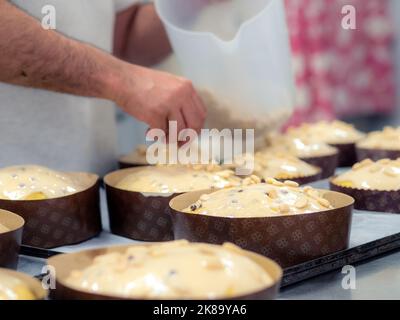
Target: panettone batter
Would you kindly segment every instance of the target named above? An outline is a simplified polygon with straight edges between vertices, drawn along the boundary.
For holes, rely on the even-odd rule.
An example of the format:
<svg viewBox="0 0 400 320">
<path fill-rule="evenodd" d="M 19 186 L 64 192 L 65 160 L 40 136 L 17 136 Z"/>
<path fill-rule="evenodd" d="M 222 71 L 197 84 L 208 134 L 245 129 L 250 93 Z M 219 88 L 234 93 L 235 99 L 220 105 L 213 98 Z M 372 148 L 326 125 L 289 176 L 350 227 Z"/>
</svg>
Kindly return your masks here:
<svg viewBox="0 0 400 320">
<path fill-rule="evenodd" d="M 0 199 L 15 200 L 38 200 L 56 198 L 72 194 L 81 191 L 83 188 L 78 181 L 68 176 L 68 174 L 52 170 L 45 167 L 34 165 L 26 165 L 22 166 L 13 166 L 0 169 Z"/>
<path fill-rule="evenodd" d="M 231 244 L 226 244 L 222 246 L 189 243 L 185 241 L 176 241 L 157 245 L 147 246 L 132 246 L 123 253 L 111 253 L 97 256 L 91 265 L 82 270 L 73 271 L 67 280 L 67 284 L 73 287 L 95 293 L 134 298 L 183 299 L 194 299 L 227 298 L 253 292 L 272 285 L 273 281 L 270 275 L 260 266 L 247 257 L 243 255 L 241 249 Z"/>
<path fill-rule="evenodd" d="M 201 196 L 197 202 L 182 211 L 189 213 L 214 216 L 235 218 L 254 217 L 265 217 L 287 215 L 301 214 L 324 211 L 333 208 L 329 201 L 321 196 L 319 191 L 309 187 L 299 188 L 297 183 L 292 181 L 280 182 L 271 178 L 266 183 L 230 188 L 217 191 L 210 194 L 205 194 Z"/>
</svg>

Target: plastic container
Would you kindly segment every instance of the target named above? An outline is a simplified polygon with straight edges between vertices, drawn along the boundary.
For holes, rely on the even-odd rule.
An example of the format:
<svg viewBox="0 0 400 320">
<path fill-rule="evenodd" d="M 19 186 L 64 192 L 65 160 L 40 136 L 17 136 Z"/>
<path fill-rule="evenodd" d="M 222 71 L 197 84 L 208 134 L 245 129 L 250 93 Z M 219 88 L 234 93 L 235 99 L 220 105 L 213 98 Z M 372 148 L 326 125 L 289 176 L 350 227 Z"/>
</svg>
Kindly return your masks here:
<svg viewBox="0 0 400 320">
<path fill-rule="evenodd" d="M 190 0 L 156 0 L 157 11 L 165 26 L 184 76 L 192 80 L 196 87 L 207 96 L 212 95 L 213 105 L 217 101 L 219 106 L 227 106 L 229 110 L 222 108 L 218 110 L 209 110 L 210 118 L 224 121 L 222 128 L 245 128 L 266 129 L 283 123 L 291 114 L 294 104 L 294 84 L 288 33 L 283 2 L 279 0 Z"/>
</svg>

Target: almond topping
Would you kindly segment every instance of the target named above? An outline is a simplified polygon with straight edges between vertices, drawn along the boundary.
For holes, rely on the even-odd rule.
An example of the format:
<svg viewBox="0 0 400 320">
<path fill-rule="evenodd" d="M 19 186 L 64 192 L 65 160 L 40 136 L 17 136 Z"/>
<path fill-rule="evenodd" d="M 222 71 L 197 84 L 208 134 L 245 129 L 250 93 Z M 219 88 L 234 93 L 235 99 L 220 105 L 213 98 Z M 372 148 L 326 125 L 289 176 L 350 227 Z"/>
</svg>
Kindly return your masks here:
<svg viewBox="0 0 400 320">
<path fill-rule="evenodd" d="M 204 267 L 211 270 L 219 270 L 224 268 L 224 266 L 219 259 L 215 258 L 216 259 L 211 258 L 204 261 Z"/>
<path fill-rule="evenodd" d="M 288 180 L 284 182 L 285 185 L 289 187 L 299 187 L 299 184 L 298 183 L 293 181 Z"/>
<path fill-rule="evenodd" d="M 270 184 L 274 184 L 272 183 L 277 182 L 277 180 L 273 178 L 267 178 L 265 179 L 266 183 Z"/>
<path fill-rule="evenodd" d="M 304 197 L 301 197 L 300 199 L 299 197 L 295 203 L 295 207 L 299 209 L 305 208 L 308 204 L 308 199 Z"/>
<path fill-rule="evenodd" d="M 278 198 L 278 194 L 276 190 L 272 189 L 273 190 L 268 191 L 268 196 L 273 199 L 274 199 Z"/>
<path fill-rule="evenodd" d="M 282 182 L 275 180 L 277 181 L 273 182 L 273 185 L 275 186 L 282 187 L 286 185 Z"/>
<path fill-rule="evenodd" d="M 390 177 L 398 177 L 399 174 L 392 169 L 394 168 L 388 167 L 384 169 L 384 174 Z"/>
<path fill-rule="evenodd" d="M 251 175 L 250 178 L 255 184 L 261 183 L 261 179 L 257 176 L 255 175 Z"/>
<path fill-rule="evenodd" d="M 288 213 L 290 210 L 290 208 L 288 204 L 283 204 L 279 205 L 279 211 L 282 213 Z"/>
<path fill-rule="evenodd" d="M 322 198 L 318 198 L 318 200 L 317 200 L 319 204 L 327 208 L 331 207 L 330 206 L 330 202 L 326 199 Z"/>
</svg>

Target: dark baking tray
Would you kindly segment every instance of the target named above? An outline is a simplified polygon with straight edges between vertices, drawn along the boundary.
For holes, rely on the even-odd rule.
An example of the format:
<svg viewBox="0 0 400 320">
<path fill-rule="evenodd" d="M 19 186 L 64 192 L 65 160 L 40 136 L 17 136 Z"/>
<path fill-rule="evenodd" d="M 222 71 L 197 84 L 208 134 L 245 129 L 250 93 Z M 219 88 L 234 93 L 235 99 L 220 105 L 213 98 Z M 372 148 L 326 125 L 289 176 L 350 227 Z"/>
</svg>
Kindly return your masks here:
<svg viewBox="0 0 400 320">
<path fill-rule="evenodd" d="M 381 256 L 391 252 L 400 251 L 400 232 L 377 240 L 342 251 L 284 269 L 284 275 L 281 284 L 281 288 L 286 287 L 326 273 L 340 269 L 346 265 L 352 265 L 364 262 Z M 22 246 L 20 254 L 45 259 L 63 253 L 58 251 Z M 40 274 L 35 276 L 36 278 L 41 279 L 45 274 Z"/>
<path fill-rule="evenodd" d="M 351 238 L 350 248 L 342 251 L 296 265 L 285 269 L 281 285 L 283 287 L 287 287 L 314 277 L 340 269 L 346 265 L 353 265 L 377 258 L 400 250 L 400 215 L 384 214 L 385 220 L 381 225 L 377 225 L 375 220 L 381 213 L 368 213 L 356 210 L 352 217 L 358 219 L 357 223 L 352 222 L 352 230 L 357 229 L 357 234 L 366 227 L 373 225 L 376 229 L 385 228 L 385 232 L 377 232 L 381 235 L 376 238 L 370 235 L 368 230 L 355 240 Z M 115 245 L 119 243 L 126 243 L 130 240 L 132 244 L 139 242 L 118 237 L 105 232 L 100 236 L 89 241 L 72 247 L 64 248 L 56 248 L 52 250 L 39 249 L 25 246 L 21 246 L 21 254 L 44 259 L 57 254 L 67 252 L 78 250 L 85 249 L 96 246 L 107 245 Z M 316 188 L 328 188 L 328 180 L 323 180 L 310 185 Z M 394 222 L 398 220 L 398 225 Z M 386 220 L 387 219 L 397 219 L 395 220 Z"/>
<path fill-rule="evenodd" d="M 281 283 L 281 287 L 289 286 L 297 283 L 341 268 L 347 265 L 352 265 L 364 262 L 371 259 L 375 259 L 387 253 L 399 251 L 400 249 L 400 232 L 359 246 L 329 255 L 288 268 L 284 269 L 284 275 Z"/>
</svg>

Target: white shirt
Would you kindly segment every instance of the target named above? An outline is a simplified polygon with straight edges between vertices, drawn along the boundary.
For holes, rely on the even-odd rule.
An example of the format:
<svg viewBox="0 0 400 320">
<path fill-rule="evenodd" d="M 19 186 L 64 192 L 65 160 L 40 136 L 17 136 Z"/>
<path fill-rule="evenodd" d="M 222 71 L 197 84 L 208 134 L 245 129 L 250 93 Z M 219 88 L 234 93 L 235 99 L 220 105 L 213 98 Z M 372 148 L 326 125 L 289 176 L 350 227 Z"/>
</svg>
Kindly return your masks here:
<svg viewBox="0 0 400 320">
<path fill-rule="evenodd" d="M 51 92 L 0 83 L 0 167 L 19 164 L 38 164 L 61 170 L 95 172 L 99 174 L 103 174 L 113 169 L 116 163 L 117 155 L 117 139 L 114 103 L 108 101 Z M 13 3 L 31 15 L 42 21 L 43 16 L 41 12 L 43 5 L 53 5 L 56 10 L 56 23 L 57 31 L 75 39 L 89 43 L 108 52 L 112 50 L 114 24 L 116 11 L 125 9 L 138 0 L 14 0 Z"/>
</svg>

